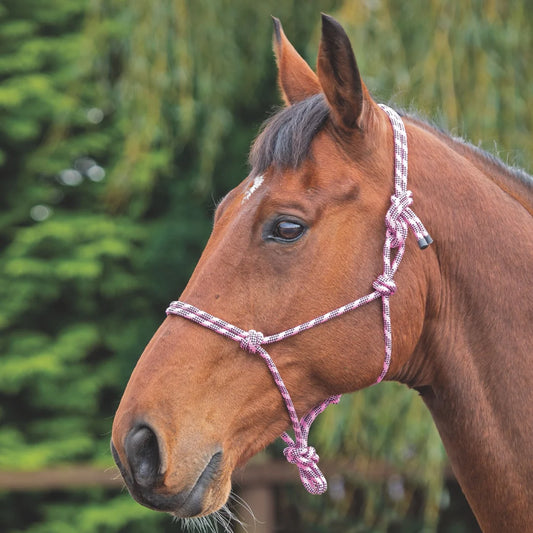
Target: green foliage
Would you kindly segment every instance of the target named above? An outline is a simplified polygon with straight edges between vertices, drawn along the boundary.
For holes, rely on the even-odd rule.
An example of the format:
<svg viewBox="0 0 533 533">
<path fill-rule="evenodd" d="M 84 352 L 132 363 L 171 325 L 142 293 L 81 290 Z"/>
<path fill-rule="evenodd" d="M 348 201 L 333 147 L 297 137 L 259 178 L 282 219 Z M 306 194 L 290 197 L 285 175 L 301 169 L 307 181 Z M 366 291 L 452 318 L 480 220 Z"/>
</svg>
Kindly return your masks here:
<svg viewBox="0 0 533 533">
<path fill-rule="evenodd" d="M 128 494 L 118 494 L 98 489 L 91 490 L 78 490 L 67 493 L 58 492 L 45 495 L 33 494 L 31 499 L 44 501 L 42 507 L 35 506 L 35 502 L 22 501 L 15 495 L 0 495 L 0 523 L 14 533 L 91 533 L 143 533 L 147 531 L 153 531 L 175 533 L 178 528 L 165 515 L 153 512 L 133 501 Z M 18 516 L 6 516 L 4 509 L 11 507 L 19 509 L 28 503 L 31 505 L 26 514 L 35 516 L 34 524 L 28 527 L 23 517 Z M 65 505 L 65 501 L 69 501 L 69 505 Z"/>
<path fill-rule="evenodd" d="M 269 14 L 280 17 L 292 42 L 312 64 L 317 48 L 320 10 L 336 15 L 349 32 L 364 80 L 378 97 L 408 107 L 412 105 L 474 141 L 497 142 L 506 159 L 525 165 L 532 150 L 533 112 L 526 102 L 532 91 L 532 31 L 527 2 L 450 2 L 352 1 L 220 2 L 176 0 L 123 2 L 119 0 L 4 0 L 0 5 L 0 247 L 0 469 L 31 470 L 80 461 L 111 465 L 108 447 L 111 418 L 136 359 L 162 317 L 163 306 L 183 289 L 212 227 L 213 201 L 245 177 L 248 145 L 271 107 L 280 102 L 276 95 Z M 307 498 L 302 491 L 291 497 L 301 510 L 304 531 L 384 531 L 403 517 L 422 490 L 423 509 L 412 529 L 433 529 L 439 512 L 444 454 L 429 416 L 415 394 L 400 386 L 382 385 L 347 398 L 324 414 L 312 438 L 328 456 L 355 458 L 362 475 L 346 475 L 338 482 L 364 495 L 353 526 L 344 524 L 352 506 L 348 490 L 336 500 Z M 0 523 L 5 531 L 55 532 L 164 531 L 179 528 L 166 517 L 144 509 L 127 496 L 96 490 L 46 494 L 0 495 Z M 375 460 L 410 476 L 375 480 L 363 469 Z"/>
<path fill-rule="evenodd" d="M 128 220 L 108 218 L 102 215 L 71 215 L 64 218 L 58 213 L 48 221 L 20 228 L 0 259 L 0 294 L 4 304 L 0 313 L 0 329 L 8 333 L 1 336 L 0 389 L 7 404 L 18 405 L 16 410 L 4 411 L 2 430 L 0 434 L 0 468 L 34 469 L 64 461 L 85 460 L 95 457 L 95 452 L 104 453 L 108 445 L 95 447 L 95 439 L 108 432 L 108 423 L 102 418 L 102 403 L 105 391 L 114 389 L 121 377 L 120 360 L 109 357 L 118 343 L 114 329 L 120 327 L 122 311 L 114 306 L 117 300 L 135 295 L 140 291 L 133 260 L 143 233 Z M 140 299 L 129 304 L 132 309 L 145 313 L 145 305 Z M 106 309 L 105 320 L 97 320 L 101 309 Z"/>
<path fill-rule="evenodd" d="M 504 161 L 528 168 L 531 162 L 528 156 L 533 150 L 533 116 L 528 101 L 533 89 L 533 77 L 529 66 L 533 60 L 533 20 L 529 15 L 530 3 L 526 1 L 510 2 L 487 1 L 453 2 L 442 0 L 404 2 L 400 0 L 383 0 L 378 2 L 346 1 L 337 14 L 350 35 L 362 74 L 368 85 L 380 99 L 417 110 L 434 119 L 444 127 L 453 131 L 492 152 L 496 149 Z"/>
</svg>

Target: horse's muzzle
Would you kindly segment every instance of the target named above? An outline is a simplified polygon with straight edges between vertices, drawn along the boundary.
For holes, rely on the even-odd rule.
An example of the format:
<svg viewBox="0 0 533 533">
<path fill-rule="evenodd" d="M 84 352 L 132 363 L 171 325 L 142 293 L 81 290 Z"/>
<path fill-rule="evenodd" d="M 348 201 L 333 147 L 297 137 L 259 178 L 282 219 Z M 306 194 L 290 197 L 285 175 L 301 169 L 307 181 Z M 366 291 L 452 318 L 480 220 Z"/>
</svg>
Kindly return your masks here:
<svg viewBox="0 0 533 533">
<path fill-rule="evenodd" d="M 213 454 L 193 485 L 176 493 L 169 493 L 168 488 L 164 486 L 164 474 L 161 470 L 161 460 L 158 442 L 156 433 L 146 425 L 140 425 L 133 428 L 128 434 L 125 440 L 124 451 L 127 461 L 127 465 L 123 464 L 114 445 L 111 440 L 111 450 L 115 461 L 130 493 L 139 503 L 152 509 L 171 513 L 179 517 L 191 517 L 201 515 L 204 509 L 203 501 L 207 490 L 219 471 L 222 460 L 222 451 Z"/>
</svg>

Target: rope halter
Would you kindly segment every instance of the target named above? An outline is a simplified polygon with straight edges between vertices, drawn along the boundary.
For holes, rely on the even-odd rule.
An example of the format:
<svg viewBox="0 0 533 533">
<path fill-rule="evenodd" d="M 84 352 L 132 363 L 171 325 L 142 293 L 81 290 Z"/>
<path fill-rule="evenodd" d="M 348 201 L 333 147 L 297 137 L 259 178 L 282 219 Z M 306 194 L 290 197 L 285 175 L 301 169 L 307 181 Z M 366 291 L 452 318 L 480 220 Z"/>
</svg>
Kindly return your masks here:
<svg viewBox="0 0 533 533">
<path fill-rule="evenodd" d="M 287 460 L 297 466 L 301 480 L 306 490 L 312 494 L 323 494 L 327 489 L 327 481 L 318 466 L 319 457 L 314 447 L 308 445 L 308 438 L 311 425 L 318 415 L 324 411 L 328 405 L 339 403 L 340 395 L 331 396 L 312 409 L 303 418 L 299 419 L 288 391 L 273 360 L 263 346 L 280 341 L 323 323 L 377 299 L 382 299 L 385 351 L 383 369 L 375 382 L 380 383 L 387 373 L 390 366 L 392 351 L 392 336 L 389 299 L 397 290 L 394 277 L 403 256 L 409 229 L 415 234 L 420 248 L 424 249 L 431 244 L 432 240 L 422 223 L 410 207 L 413 201 L 412 192 L 407 189 L 407 137 L 402 119 L 395 111 L 384 105 L 380 105 L 391 121 L 394 137 L 395 165 L 395 191 L 391 198 L 391 204 L 386 214 L 385 220 L 386 232 L 383 250 L 383 271 L 372 284 L 374 291 L 369 294 L 303 324 L 273 335 L 266 336 L 262 333 L 254 330 L 244 331 L 238 327 L 184 302 L 178 301 L 171 302 L 165 313 L 183 317 L 239 343 L 241 349 L 264 360 L 285 403 L 294 433 L 294 439 L 284 432 L 281 437 L 287 445 L 283 452 Z M 391 250 L 396 251 L 391 258 Z"/>
</svg>

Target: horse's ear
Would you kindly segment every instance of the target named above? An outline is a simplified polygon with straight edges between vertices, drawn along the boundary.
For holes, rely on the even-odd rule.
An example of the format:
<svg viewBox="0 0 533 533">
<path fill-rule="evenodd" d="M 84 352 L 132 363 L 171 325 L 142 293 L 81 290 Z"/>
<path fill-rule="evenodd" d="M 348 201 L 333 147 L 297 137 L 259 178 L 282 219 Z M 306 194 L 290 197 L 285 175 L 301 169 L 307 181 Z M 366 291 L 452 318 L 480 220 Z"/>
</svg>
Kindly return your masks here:
<svg viewBox="0 0 533 533">
<path fill-rule="evenodd" d="M 318 77 L 323 91 L 330 106 L 332 119 L 336 125 L 344 129 L 351 130 L 363 127 L 365 108 L 371 109 L 372 100 L 361 79 L 353 51 L 348 37 L 341 25 L 335 19 L 322 13 L 322 34 L 317 62 Z"/>
<path fill-rule="evenodd" d="M 321 92 L 321 88 L 317 76 L 288 40 L 284 33 L 279 19 L 273 17 L 274 30 L 273 41 L 273 46 L 278 67 L 278 81 L 282 96 L 287 105 L 293 104 Z"/>
</svg>

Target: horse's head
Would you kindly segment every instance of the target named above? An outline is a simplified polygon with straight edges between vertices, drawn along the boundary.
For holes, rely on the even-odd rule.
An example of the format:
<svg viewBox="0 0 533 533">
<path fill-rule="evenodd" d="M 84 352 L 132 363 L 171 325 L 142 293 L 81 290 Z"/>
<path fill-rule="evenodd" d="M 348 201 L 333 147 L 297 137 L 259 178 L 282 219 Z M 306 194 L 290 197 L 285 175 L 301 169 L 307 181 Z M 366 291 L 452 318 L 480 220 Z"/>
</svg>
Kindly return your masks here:
<svg viewBox="0 0 533 533">
<path fill-rule="evenodd" d="M 292 47 L 275 19 L 274 45 L 279 69 L 279 84 L 287 106 L 268 121 L 251 150 L 251 174 L 222 200 L 217 209 L 213 233 L 181 300 L 243 328 L 274 334 L 302 323 L 372 291 L 372 282 L 382 270 L 384 219 L 393 189 L 393 141 L 389 120 L 372 99 L 361 80 L 349 41 L 339 24 L 324 15 L 316 75 Z M 278 436 L 289 425 L 285 405 L 264 362 L 226 338 L 181 317 L 169 316 L 162 324 L 140 358 L 124 394 L 114 422 L 112 439 L 114 455 L 132 495 L 145 505 L 183 517 L 212 513 L 224 504 L 230 491 L 232 471 Z M 297 409 L 301 414 L 330 395 L 356 390 L 374 383 L 383 366 L 383 330 L 381 305 L 377 300 L 366 307 L 268 347 Z M 395 331 L 392 371 L 397 371 L 411 354 L 421 330 L 425 294 L 415 276 L 398 273 L 401 294 L 395 296 L 392 314 Z M 414 254 L 407 253 L 405 272 L 416 266 Z"/>
</svg>

